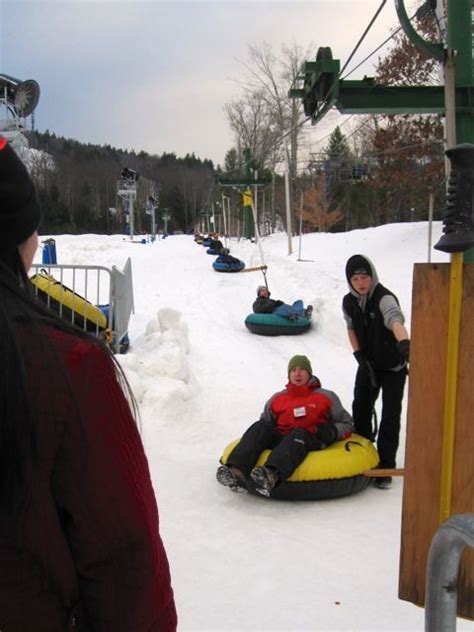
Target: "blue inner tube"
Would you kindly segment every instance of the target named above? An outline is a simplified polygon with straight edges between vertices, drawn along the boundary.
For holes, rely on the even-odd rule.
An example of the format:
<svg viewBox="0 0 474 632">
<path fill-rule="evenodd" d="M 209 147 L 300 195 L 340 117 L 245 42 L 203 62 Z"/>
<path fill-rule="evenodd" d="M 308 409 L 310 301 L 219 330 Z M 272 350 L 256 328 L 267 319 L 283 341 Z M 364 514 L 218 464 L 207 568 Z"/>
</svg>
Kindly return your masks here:
<svg viewBox="0 0 474 632">
<path fill-rule="evenodd" d="M 239 272 L 245 268 L 245 263 L 240 260 L 236 262 L 227 263 L 215 261 L 212 265 L 214 269 L 218 272 Z"/>
<path fill-rule="evenodd" d="M 311 326 L 311 320 L 304 317 L 298 319 L 294 321 L 282 316 L 274 314 L 259 314 L 251 313 L 245 320 L 245 325 L 250 332 L 261 335 L 273 336 L 280 335 L 298 335 L 307 332 Z"/>
</svg>

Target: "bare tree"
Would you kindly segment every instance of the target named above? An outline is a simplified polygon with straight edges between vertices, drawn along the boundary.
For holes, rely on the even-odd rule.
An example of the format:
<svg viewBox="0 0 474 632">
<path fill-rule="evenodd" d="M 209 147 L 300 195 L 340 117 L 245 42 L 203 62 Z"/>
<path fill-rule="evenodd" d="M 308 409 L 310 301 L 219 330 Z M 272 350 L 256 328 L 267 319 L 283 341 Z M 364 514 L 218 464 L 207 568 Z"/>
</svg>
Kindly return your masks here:
<svg viewBox="0 0 474 632">
<path fill-rule="evenodd" d="M 274 147 L 278 142 L 278 133 L 272 124 L 272 116 L 265 97 L 261 91 L 250 92 L 246 91 L 242 97 L 233 100 L 224 106 L 231 129 L 234 131 L 238 155 L 242 157 L 242 152 L 245 147 L 250 148 L 252 156 L 261 167 L 271 164 L 274 153 Z"/>
<path fill-rule="evenodd" d="M 304 118 L 301 102 L 288 98 L 288 91 L 299 71 L 302 61 L 310 56 L 309 50 L 303 50 L 296 42 L 290 46 L 282 45 L 279 57 L 274 53 L 270 44 L 264 43 L 260 46 L 249 46 L 249 58 L 243 65 L 247 72 L 245 78 L 239 82 L 243 89 L 243 96 L 225 107 L 229 122 L 236 135 L 236 143 L 238 148 L 246 144 L 266 157 L 264 165 L 273 169 L 284 151 L 289 164 L 291 179 L 295 181 L 297 169 L 298 152 Z M 248 143 L 249 133 L 254 142 Z M 245 126 L 247 137 L 242 133 Z"/>
</svg>

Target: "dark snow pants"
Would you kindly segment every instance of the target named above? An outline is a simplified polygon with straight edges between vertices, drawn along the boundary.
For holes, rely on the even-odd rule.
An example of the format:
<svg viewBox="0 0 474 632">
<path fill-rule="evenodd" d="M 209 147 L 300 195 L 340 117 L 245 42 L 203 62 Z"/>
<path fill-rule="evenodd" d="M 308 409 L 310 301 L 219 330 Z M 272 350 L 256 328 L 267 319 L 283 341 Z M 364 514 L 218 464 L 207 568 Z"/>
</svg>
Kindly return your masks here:
<svg viewBox="0 0 474 632">
<path fill-rule="evenodd" d="M 282 435 L 273 424 L 257 421 L 247 429 L 240 441 L 230 454 L 227 461 L 227 465 L 231 465 L 237 468 L 248 478 L 262 451 L 266 449 L 273 450 L 264 466 L 275 468 L 278 472 L 280 481 L 286 481 L 297 467 L 304 459 L 309 451 L 321 449 L 322 445 L 321 441 L 312 433 L 303 428 L 296 428 L 286 435 Z"/>
<path fill-rule="evenodd" d="M 406 368 L 396 371 L 375 371 L 378 386 L 377 390 L 372 386 L 368 375 L 362 366 L 357 371 L 354 393 L 354 399 L 352 407 L 354 424 L 356 433 L 372 440 L 372 417 L 374 404 L 381 390 L 382 394 L 382 410 L 377 439 L 377 448 L 380 458 L 380 467 L 393 469 L 396 465 L 396 455 L 399 443 L 400 421 L 404 388 L 407 374 Z"/>
</svg>

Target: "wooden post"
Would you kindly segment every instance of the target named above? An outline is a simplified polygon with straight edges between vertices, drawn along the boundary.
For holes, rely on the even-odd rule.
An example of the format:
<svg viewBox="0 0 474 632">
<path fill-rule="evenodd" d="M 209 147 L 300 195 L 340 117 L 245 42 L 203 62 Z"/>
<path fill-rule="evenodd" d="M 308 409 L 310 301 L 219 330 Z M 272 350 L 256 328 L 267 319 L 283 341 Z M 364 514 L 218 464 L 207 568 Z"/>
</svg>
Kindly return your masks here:
<svg viewBox="0 0 474 632">
<path fill-rule="evenodd" d="M 414 270 L 410 362 L 410 374 L 403 502 L 399 589 L 399 598 L 424 606 L 427 558 L 432 539 L 440 524 L 441 490 L 441 465 L 443 450 L 443 427 L 445 404 L 445 381 L 446 377 L 450 270 L 450 264 L 416 264 Z M 454 454 L 451 489 L 451 515 L 474 512 L 474 424 L 472 419 L 474 407 L 474 390 L 471 379 L 474 372 L 474 266 L 465 263 L 463 273 L 463 292 L 459 336 L 458 373 L 454 435 Z M 461 562 L 458 584 L 458 615 L 474 620 L 474 550 L 465 550 Z"/>
</svg>

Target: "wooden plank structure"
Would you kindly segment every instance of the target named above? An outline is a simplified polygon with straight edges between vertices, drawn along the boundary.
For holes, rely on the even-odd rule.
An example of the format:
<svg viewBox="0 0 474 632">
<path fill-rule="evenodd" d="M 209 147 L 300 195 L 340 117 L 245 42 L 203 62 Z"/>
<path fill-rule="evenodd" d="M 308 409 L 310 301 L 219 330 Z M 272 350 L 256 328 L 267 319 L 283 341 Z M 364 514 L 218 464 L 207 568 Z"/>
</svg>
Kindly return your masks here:
<svg viewBox="0 0 474 632">
<path fill-rule="evenodd" d="M 403 499 L 399 591 L 399 598 L 424 606 L 427 559 L 432 539 L 440 524 L 441 471 L 448 328 L 450 264 L 416 264 L 414 269 L 410 361 L 410 376 Z M 452 476 L 451 515 L 474 512 L 474 264 L 463 264 L 463 292 L 462 296 L 455 428 L 454 461 Z M 474 550 L 467 549 L 463 552 L 458 578 L 458 615 L 474 620 Z"/>
</svg>

